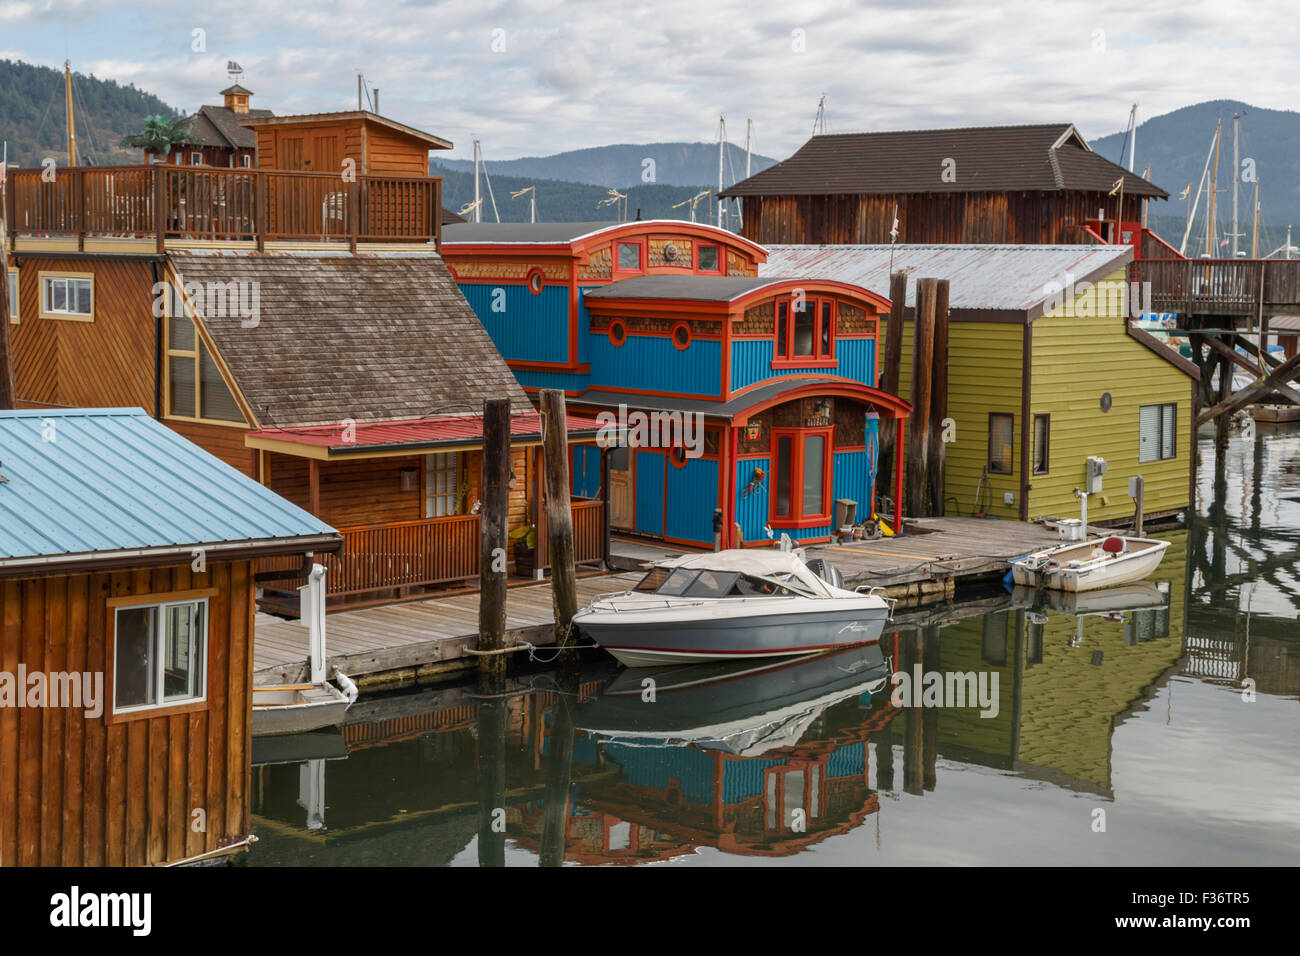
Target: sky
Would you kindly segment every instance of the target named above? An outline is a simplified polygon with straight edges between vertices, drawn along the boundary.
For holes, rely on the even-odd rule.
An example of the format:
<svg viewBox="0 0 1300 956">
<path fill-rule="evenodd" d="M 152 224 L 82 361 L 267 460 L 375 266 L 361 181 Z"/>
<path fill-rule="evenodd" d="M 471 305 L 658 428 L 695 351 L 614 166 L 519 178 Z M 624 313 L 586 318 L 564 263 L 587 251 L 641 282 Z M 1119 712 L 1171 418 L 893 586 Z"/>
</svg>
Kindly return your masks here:
<svg viewBox="0 0 1300 956">
<path fill-rule="evenodd" d="M 78 71 L 137 85 L 187 112 L 204 103 L 219 103 L 230 59 L 244 67 L 241 82 L 256 93 L 252 104 L 283 114 L 355 108 L 358 71 L 379 91 L 382 114 L 455 141 L 454 158 L 468 158 L 478 137 L 487 159 L 505 159 L 615 143 L 716 140 L 719 115 L 726 115 L 729 140 L 743 145 L 747 118 L 753 120 L 755 152 L 784 159 L 808 139 L 821 95 L 826 94 L 828 132 L 1070 121 L 1090 139 L 1125 128 L 1134 101 L 1142 119 L 1205 100 L 1231 98 L 1265 108 L 1291 109 L 1300 91 L 1300 23 L 1291 0 L 1217 0 L 1213 2 L 1001 0 L 995 3 L 907 0 L 890 4 L 803 0 L 766 4 L 743 0 L 565 0 L 420 0 L 312 2 L 308 0 L 209 0 L 189 4 L 158 0 L 0 0 L 0 57 L 59 67 L 67 57 Z"/>
</svg>

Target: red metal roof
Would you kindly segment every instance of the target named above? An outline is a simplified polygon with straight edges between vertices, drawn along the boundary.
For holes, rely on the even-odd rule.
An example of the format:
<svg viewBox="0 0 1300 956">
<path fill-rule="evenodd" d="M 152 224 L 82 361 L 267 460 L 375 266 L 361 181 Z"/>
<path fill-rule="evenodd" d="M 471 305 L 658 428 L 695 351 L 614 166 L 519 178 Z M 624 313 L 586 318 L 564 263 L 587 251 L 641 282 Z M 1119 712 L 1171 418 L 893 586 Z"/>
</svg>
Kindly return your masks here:
<svg viewBox="0 0 1300 956">
<path fill-rule="evenodd" d="M 380 422 L 362 422 L 351 424 L 310 425 L 260 429 L 250 433 L 250 437 L 267 439 L 314 447 L 326 448 L 333 452 L 344 453 L 409 446 L 428 446 L 450 444 L 471 444 L 482 442 L 483 420 L 479 415 L 462 415 Z M 534 413 L 511 416 L 511 438 L 516 441 L 538 441 L 541 437 L 541 415 Z M 570 437 L 591 437 L 602 425 L 594 416 L 570 413 L 565 419 Z"/>
</svg>

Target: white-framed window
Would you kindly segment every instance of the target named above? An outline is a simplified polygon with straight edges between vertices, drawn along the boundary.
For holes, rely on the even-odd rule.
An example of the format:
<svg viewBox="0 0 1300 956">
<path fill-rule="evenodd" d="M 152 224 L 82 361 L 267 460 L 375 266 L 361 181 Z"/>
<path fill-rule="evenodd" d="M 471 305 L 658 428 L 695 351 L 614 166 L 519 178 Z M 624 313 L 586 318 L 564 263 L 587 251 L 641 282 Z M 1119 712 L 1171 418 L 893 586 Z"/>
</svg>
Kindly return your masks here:
<svg viewBox="0 0 1300 956">
<path fill-rule="evenodd" d="M 113 714 L 123 714 L 206 701 L 208 599 L 205 597 L 117 606 L 114 613 Z"/>
<path fill-rule="evenodd" d="M 7 292 L 8 314 L 9 319 L 14 322 L 19 322 L 18 283 L 18 271 L 10 268 L 7 272 Z"/>
<path fill-rule="evenodd" d="M 250 154 L 244 154 L 241 158 L 241 165 L 245 168 L 251 168 L 252 164 L 252 158 Z"/>
<path fill-rule="evenodd" d="M 93 321 L 93 276 L 89 275 L 50 273 L 41 273 L 41 317 L 46 318 L 55 318 Z"/>
<path fill-rule="evenodd" d="M 1140 406 L 1139 462 L 1143 463 L 1176 458 L 1177 434 L 1177 403 Z"/>
<path fill-rule="evenodd" d="M 191 153 L 191 165 L 197 166 L 203 164 L 203 153 L 197 151 Z"/>
<path fill-rule="evenodd" d="M 432 518 L 459 514 L 461 502 L 461 457 L 459 452 L 432 453 L 425 457 L 425 517 Z"/>
</svg>

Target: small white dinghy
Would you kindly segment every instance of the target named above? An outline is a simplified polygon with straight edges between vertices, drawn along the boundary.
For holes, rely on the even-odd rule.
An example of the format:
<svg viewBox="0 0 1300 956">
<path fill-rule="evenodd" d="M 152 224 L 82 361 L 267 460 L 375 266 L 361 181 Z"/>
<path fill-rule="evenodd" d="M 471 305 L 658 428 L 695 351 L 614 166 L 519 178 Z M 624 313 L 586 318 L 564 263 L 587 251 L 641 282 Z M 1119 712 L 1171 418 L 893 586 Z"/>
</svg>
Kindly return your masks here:
<svg viewBox="0 0 1300 956">
<path fill-rule="evenodd" d="M 309 576 L 309 584 L 300 589 L 300 622 L 309 629 L 311 681 L 305 683 L 254 687 L 252 693 L 252 737 L 262 737 L 301 733 L 338 725 L 359 694 L 355 683 L 335 668 L 332 677 L 338 687 L 326 680 L 324 567 L 315 563 Z"/>
<path fill-rule="evenodd" d="M 1142 581 L 1157 568 L 1170 545 L 1170 541 L 1119 536 L 1068 544 L 1043 550 L 1011 563 L 1014 582 L 1017 586 L 1034 588 L 1040 586 L 1057 591 L 1082 592 Z"/>
</svg>

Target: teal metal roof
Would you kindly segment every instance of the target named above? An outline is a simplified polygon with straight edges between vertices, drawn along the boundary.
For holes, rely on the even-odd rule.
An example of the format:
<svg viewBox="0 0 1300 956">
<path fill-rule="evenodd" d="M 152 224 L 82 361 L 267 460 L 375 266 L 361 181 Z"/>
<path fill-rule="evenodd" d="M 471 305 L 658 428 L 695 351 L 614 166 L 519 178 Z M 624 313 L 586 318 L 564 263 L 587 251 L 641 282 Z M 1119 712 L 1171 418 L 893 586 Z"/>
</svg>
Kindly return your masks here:
<svg viewBox="0 0 1300 956">
<path fill-rule="evenodd" d="M 136 408 L 112 409 L 48 409 L 0 411 L 0 566 L 58 563 L 60 557 L 116 559 L 128 553 L 199 547 L 213 548 L 300 543 L 319 546 L 338 539 L 336 530 L 251 479 Z"/>
</svg>

